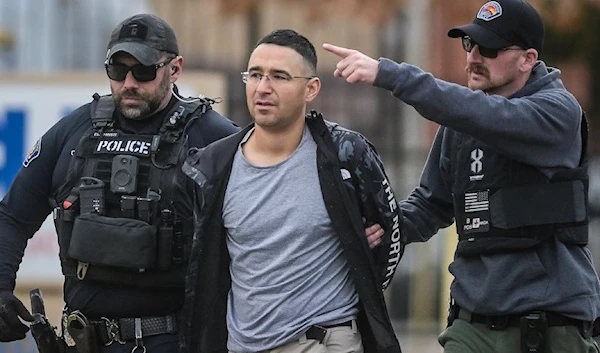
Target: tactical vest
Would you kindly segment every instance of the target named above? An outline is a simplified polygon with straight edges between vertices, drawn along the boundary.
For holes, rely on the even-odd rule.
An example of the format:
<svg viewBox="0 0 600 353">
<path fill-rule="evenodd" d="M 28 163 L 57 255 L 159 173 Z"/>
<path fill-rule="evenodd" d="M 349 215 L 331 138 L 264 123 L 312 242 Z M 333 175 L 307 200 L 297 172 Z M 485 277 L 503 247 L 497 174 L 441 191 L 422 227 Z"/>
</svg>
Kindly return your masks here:
<svg viewBox="0 0 600 353">
<path fill-rule="evenodd" d="M 578 168 L 560 171 L 549 179 L 535 167 L 516 161 L 499 154 L 492 148 L 468 135 L 457 133 L 452 146 L 452 185 L 455 219 L 459 241 L 456 254 L 462 256 L 515 251 L 537 247 L 546 241 L 555 237 L 566 244 L 586 245 L 588 241 L 588 181 L 586 144 L 587 146 L 587 122 L 584 114 L 581 127 L 582 141 L 582 154 Z"/>
<path fill-rule="evenodd" d="M 51 201 L 54 207 L 54 218 L 59 240 L 61 265 L 64 276 L 83 280 L 96 281 L 113 284 L 123 284 L 143 288 L 157 288 L 180 287 L 184 285 L 185 269 L 188 257 L 187 249 L 193 235 L 192 198 L 185 186 L 185 177 L 180 169 L 188 150 L 186 128 L 192 119 L 198 118 L 211 107 L 209 99 L 196 99 L 186 103 L 178 102 L 167 113 L 158 133 L 154 135 L 127 134 L 114 127 L 113 114 L 115 104 L 111 96 L 100 96 L 95 93 L 91 108 L 92 126 L 80 140 L 71 160 L 65 182 L 58 190 Z"/>
</svg>

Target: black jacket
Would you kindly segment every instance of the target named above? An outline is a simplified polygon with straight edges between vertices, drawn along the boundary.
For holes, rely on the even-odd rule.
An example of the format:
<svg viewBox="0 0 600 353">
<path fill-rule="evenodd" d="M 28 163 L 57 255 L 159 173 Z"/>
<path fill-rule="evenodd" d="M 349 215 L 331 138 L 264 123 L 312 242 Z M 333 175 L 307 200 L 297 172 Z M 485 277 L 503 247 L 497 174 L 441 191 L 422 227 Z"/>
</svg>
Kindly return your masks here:
<svg viewBox="0 0 600 353">
<path fill-rule="evenodd" d="M 371 144 L 361 135 L 324 121 L 320 115 L 315 112 L 305 120 L 317 145 L 317 164 L 323 197 L 334 228 L 340 239 L 360 301 L 358 323 L 366 352 L 401 352 L 387 312 L 383 291 L 393 274 L 404 249 L 405 240 L 402 231 L 402 216 L 378 155 Z M 186 296 L 183 313 L 182 328 L 182 352 L 225 352 L 227 340 L 226 315 L 227 296 L 231 286 L 226 234 L 221 213 L 225 191 L 231 170 L 234 155 L 242 139 L 252 125 L 240 132 L 190 154 L 183 168 L 184 172 L 196 182 L 195 197 L 196 226 L 191 258 L 186 283 Z M 386 230 L 382 243 L 371 252 L 367 243 L 361 217 L 365 217 L 368 223 L 377 222 Z"/>
</svg>

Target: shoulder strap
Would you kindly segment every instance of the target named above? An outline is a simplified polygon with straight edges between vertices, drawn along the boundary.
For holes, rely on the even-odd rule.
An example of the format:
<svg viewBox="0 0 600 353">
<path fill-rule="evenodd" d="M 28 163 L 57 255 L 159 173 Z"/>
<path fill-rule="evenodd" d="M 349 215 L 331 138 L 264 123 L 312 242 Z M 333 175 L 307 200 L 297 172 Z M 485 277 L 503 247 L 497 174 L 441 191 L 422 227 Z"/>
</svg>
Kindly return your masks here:
<svg viewBox="0 0 600 353">
<path fill-rule="evenodd" d="M 112 128 L 114 124 L 113 117 L 113 113 L 115 108 L 115 104 L 113 99 L 111 95 L 107 95 L 101 96 L 96 92 L 93 96 L 93 101 L 91 104 L 91 112 L 92 126 L 95 131 L 102 130 L 107 127 Z"/>
<path fill-rule="evenodd" d="M 201 117 L 204 113 L 212 108 L 211 104 L 214 100 L 207 98 L 196 98 L 192 100 L 180 101 L 171 112 L 169 116 L 165 121 L 163 125 L 160 129 L 161 140 L 171 143 L 177 141 L 184 132 L 190 122 L 195 118 Z"/>
<path fill-rule="evenodd" d="M 189 123 L 194 119 L 200 116 L 210 109 L 212 100 L 199 98 L 201 99 L 182 100 L 177 104 L 171 110 L 160 129 L 159 134 L 154 136 L 151 147 L 151 159 L 154 169 L 149 178 L 149 191 L 154 191 L 158 193 L 157 198 L 165 197 L 169 201 L 172 189 L 168 188 L 161 191 L 161 181 L 165 172 L 179 165 L 180 161 L 181 152 L 187 149 L 187 142 L 186 129 Z M 160 161 L 158 161 L 157 154 L 161 150 L 164 154 Z"/>
</svg>

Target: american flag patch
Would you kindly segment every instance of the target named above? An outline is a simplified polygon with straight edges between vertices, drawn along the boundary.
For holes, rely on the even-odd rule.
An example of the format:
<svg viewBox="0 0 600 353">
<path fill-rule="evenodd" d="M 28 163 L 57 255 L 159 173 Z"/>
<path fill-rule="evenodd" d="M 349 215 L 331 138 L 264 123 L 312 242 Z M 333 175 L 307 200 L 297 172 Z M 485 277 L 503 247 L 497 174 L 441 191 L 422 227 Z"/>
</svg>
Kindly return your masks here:
<svg viewBox="0 0 600 353">
<path fill-rule="evenodd" d="M 485 211 L 489 210 L 489 191 L 482 191 L 467 193 L 465 193 L 465 212 L 476 212 Z"/>
</svg>

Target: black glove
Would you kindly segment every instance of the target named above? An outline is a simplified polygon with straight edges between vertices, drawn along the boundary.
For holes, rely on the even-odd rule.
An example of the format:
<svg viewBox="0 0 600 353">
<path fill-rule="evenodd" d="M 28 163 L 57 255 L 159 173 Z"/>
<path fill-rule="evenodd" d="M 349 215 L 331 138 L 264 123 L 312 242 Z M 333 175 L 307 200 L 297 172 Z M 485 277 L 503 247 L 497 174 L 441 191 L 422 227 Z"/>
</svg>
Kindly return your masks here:
<svg viewBox="0 0 600 353">
<path fill-rule="evenodd" d="M 0 294 L 0 342 L 9 342 L 24 339 L 29 328 L 20 321 L 19 317 L 27 321 L 31 321 L 35 320 L 19 299 L 10 291 L 2 291 Z"/>
</svg>

